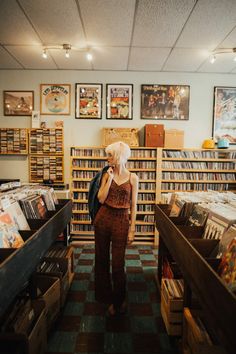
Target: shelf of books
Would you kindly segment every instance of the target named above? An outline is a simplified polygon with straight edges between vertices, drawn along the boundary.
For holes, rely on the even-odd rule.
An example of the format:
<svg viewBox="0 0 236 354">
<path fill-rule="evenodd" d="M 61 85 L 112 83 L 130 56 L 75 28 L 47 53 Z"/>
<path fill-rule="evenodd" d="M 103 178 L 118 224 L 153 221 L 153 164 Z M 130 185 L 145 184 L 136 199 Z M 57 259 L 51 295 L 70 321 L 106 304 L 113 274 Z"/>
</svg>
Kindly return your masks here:
<svg viewBox="0 0 236 354">
<path fill-rule="evenodd" d="M 162 149 L 161 165 L 161 171 L 160 178 L 157 182 L 159 192 L 157 197 L 158 201 L 166 202 L 165 197 L 170 193 L 177 191 L 206 191 L 208 190 L 223 191 L 229 190 L 236 191 L 235 169 L 236 159 L 236 150 L 226 149 L 227 150 L 217 149 L 206 150 L 204 149 L 184 149 L 180 150 L 174 149 Z"/>
<path fill-rule="evenodd" d="M 94 232 L 88 212 L 88 193 L 90 182 L 97 172 L 106 165 L 106 157 L 104 148 L 100 147 L 71 147 L 71 190 L 73 202 L 73 217 L 71 223 L 71 235 L 73 240 L 84 242 L 94 241 Z M 139 179 L 139 191 L 138 196 L 136 226 L 135 239 L 135 243 L 155 244 L 157 239 L 157 233 L 155 229 L 154 214 L 154 207 L 156 203 L 156 197 L 157 159 L 157 148 L 138 147 L 131 149 L 131 157 L 127 164 L 127 168 L 138 175 Z"/>
<path fill-rule="evenodd" d="M 28 153 L 28 130 L 24 128 L 0 128 L 0 154 L 8 155 L 27 155 Z"/>
<path fill-rule="evenodd" d="M 45 180 L 53 180 L 54 183 L 64 183 L 64 159 L 63 128 L 46 128 L 44 129 L 30 129 L 29 134 L 29 150 L 30 154 L 29 161 L 29 170 L 30 182 L 42 182 Z"/>
</svg>

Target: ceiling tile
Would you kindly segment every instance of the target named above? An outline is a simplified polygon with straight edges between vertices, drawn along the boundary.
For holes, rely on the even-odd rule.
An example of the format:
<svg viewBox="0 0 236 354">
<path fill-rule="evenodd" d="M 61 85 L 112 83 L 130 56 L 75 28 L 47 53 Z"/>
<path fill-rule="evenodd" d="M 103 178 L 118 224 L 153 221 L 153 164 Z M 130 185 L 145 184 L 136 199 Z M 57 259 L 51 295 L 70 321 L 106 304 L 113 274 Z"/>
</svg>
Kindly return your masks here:
<svg viewBox="0 0 236 354">
<path fill-rule="evenodd" d="M 128 46 L 130 45 L 132 30 L 135 7 L 135 0 L 101 0 L 97 1 L 91 0 L 79 0 L 81 11 L 83 21 L 85 25 L 85 30 L 89 46 L 90 45 L 121 46 Z"/>
<path fill-rule="evenodd" d="M 129 52 L 129 48 L 123 47 L 100 47 L 98 48 L 93 48 L 93 57 L 94 55 L 93 64 L 94 70 L 127 70 L 128 58 Z"/>
<path fill-rule="evenodd" d="M 173 1 L 153 0 L 144 0 L 138 2 L 138 6 L 133 37 L 133 46 L 154 47 L 170 47 L 174 44 L 194 5 L 195 0 L 177 0 Z"/>
<path fill-rule="evenodd" d="M 11 44 L 16 45 L 16 44 L 20 45 L 29 44 L 29 43 L 33 45 L 40 44 L 40 40 L 15 0 L 0 0 L 0 12 L 1 16 L 0 25 L 0 44 Z"/>
<path fill-rule="evenodd" d="M 31 69 L 54 69 L 58 68 L 56 66 L 50 57 L 49 55 L 47 59 L 42 58 L 42 47 L 38 46 L 6 46 L 7 50 L 21 63 L 24 68 Z"/>
<path fill-rule="evenodd" d="M 222 48 L 232 48 L 236 47 L 236 27 L 225 39 L 222 43 L 220 43 L 219 47 Z"/>
<path fill-rule="evenodd" d="M 130 54 L 129 65 L 128 69 L 131 70 L 152 71 L 160 71 L 170 51 L 170 48 L 132 48 Z"/>
<path fill-rule="evenodd" d="M 74 50 L 73 49 L 70 53 L 70 57 L 68 58 L 65 57 L 65 51 L 63 50 L 49 50 L 50 55 L 54 60 L 56 63 L 58 68 L 60 69 L 64 69 L 73 70 L 71 69 L 78 70 L 91 70 L 92 68 L 92 64 L 86 58 L 86 52 L 82 52 Z"/>
<path fill-rule="evenodd" d="M 199 69 L 198 72 L 202 72 L 221 73 L 229 73 L 235 68 L 236 64 L 234 60 L 233 59 L 235 55 L 233 53 L 229 53 L 227 54 L 223 54 L 217 55 L 217 58 L 213 65 L 207 59 L 204 63 Z"/>
<path fill-rule="evenodd" d="M 0 68 L 3 69 L 20 69 L 22 68 L 18 62 L 2 47 L 0 45 Z"/>
<path fill-rule="evenodd" d="M 20 0 L 21 3 L 27 15 L 33 23 L 43 42 L 43 44 L 58 44 L 69 43 L 73 45 L 84 47 L 86 44 L 78 9 L 74 0 L 42 0 L 38 1 L 32 0 Z"/>
<path fill-rule="evenodd" d="M 205 48 L 209 50 L 213 50 L 227 35 L 235 26 L 236 2 L 235 0 L 199 0 L 196 5 L 193 12 L 190 17 L 175 47 L 198 48 Z"/>
<path fill-rule="evenodd" d="M 209 57 L 209 52 L 205 50 L 196 49 L 176 48 L 171 52 L 171 53 L 163 69 L 165 71 L 173 71 L 192 72 L 196 71 L 202 63 L 204 61 Z"/>
</svg>

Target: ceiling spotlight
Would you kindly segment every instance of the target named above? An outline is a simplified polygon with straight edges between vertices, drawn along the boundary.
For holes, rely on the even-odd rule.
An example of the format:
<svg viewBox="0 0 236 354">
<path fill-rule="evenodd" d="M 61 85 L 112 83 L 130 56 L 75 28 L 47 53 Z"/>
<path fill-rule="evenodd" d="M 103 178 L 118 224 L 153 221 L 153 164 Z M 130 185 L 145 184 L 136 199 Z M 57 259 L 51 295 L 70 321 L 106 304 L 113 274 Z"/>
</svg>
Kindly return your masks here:
<svg viewBox="0 0 236 354">
<path fill-rule="evenodd" d="M 46 49 L 43 49 L 42 57 L 45 59 L 47 59 L 48 55 L 47 57 L 47 53 Z"/>
<path fill-rule="evenodd" d="M 86 56 L 88 61 L 92 61 L 93 57 L 91 53 L 87 53 L 87 55 Z"/>
<path fill-rule="evenodd" d="M 212 57 L 211 55 L 210 62 L 212 64 L 216 61 L 216 57 L 214 54 Z"/>
<path fill-rule="evenodd" d="M 66 58 L 69 58 L 70 56 L 69 50 L 67 48 L 65 55 Z"/>
</svg>

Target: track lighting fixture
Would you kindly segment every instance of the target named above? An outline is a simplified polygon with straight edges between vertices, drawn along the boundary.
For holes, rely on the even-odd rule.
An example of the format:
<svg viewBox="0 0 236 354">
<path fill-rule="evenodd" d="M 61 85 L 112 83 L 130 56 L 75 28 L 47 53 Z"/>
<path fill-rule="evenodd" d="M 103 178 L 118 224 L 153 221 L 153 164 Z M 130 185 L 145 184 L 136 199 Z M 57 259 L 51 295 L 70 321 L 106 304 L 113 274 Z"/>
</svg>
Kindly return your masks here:
<svg viewBox="0 0 236 354">
<path fill-rule="evenodd" d="M 212 55 L 209 60 L 212 65 L 217 59 L 218 55 L 222 54 L 226 54 L 230 53 L 228 54 L 236 53 L 236 47 L 234 48 L 220 48 L 214 51 L 213 51 Z M 235 61 L 236 61 L 236 56 L 232 59 Z"/>
<path fill-rule="evenodd" d="M 71 44 L 65 43 L 67 44 L 49 46 L 44 46 L 42 56 L 45 60 L 48 57 L 47 52 L 49 50 L 59 50 L 61 49 L 65 51 L 65 56 L 66 58 L 70 58 L 71 51 L 73 50 L 86 52 L 86 57 L 88 61 L 92 61 L 93 57 L 88 48 L 82 48 L 71 46 Z"/>
</svg>

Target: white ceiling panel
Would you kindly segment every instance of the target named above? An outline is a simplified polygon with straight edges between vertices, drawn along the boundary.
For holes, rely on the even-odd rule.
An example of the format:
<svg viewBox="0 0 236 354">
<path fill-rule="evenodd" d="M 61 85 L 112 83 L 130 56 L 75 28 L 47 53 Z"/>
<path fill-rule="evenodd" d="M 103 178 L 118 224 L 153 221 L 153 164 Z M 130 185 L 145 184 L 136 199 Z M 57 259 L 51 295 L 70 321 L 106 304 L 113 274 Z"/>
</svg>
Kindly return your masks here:
<svg viewBox="0 0 236 354">
<path fill-rule="evenodd" d="M 22 45 L 30 43 L 33 45 L 40 44 L 40 40 L 32 27 L 24 15 L 24 14 L 18 5 L 15 0 L 1 0 L 0 3 L 0 44 L 18 44 Z"/>
<path fill-rule="evenodd" d="M 49 50 L 50 55 L 54 60 L 56 63 L 58 68 L 67 70 L 66 69 L 70 70 L 74 69 L 83 70 L 91 70 L 92 68 L 92 64 L 86 58 L 86 52 L 82 52 L 74 50 L 73 49 L 70 53 L 70 57 L 68 58 L 65 57 L 65 52 L 61 50 Z"/>
<path fill-rule="evenodd" d="M 176 44 L 176 47 L 197 48 L 205 48 L 209 50 L 215 49 L 219 44 L 235 26 L 236 18 L 236 0 L 199 0 L 196 5 L 192 14 Z"/>
<path fill-rule="evenodd" d="M 43 44 L 58 44 L 69 43 L 73 45 L 84 47 L 86 44 L 77 6 L 75 0 L 42 0 L 38 1 L 32 0 L 20 0 L 21 3 L 27 15 L 33 23 L 42 40 Z"/>
<path fill-rule="evenodd" d="M 93 57 L 94 55 L 93 64 L 94 70 L 127 70 L 128 60 L 129 48 L 123 47 L 115 48 L 117 47 L 106 47 L 100 48 L 102 47 L 98 48 L 94 48 L 93 51 Z"/>
<path fill-rule="evenodd" d="M 89 46 L 90 45 L 121 46 L 126 46 L 130 45 L 132 31 L 134 11 L 135 9 L 135 0 L 96 0 L 98 1 L 90 0 L 79 0 L 80 7 L 83 21 L 85 24 L 85 30 Z"/>
<path fill-rule="evenodd" d="M 167 57 L 170 52 L 170 48 L 136 48 L 136 47 L 131 49 L 128 69 L 131 70 L 152 71 L 160 71 Z"/>
<path fill-rule="evenodd" d="M 20 69 L 22 68 L 18 62 L 1 46 L 0 47 L 0 68 L 3 69 Z"/>
<path fill-rule="evenodd" d="M 205 50 L 195 49 L 175 48 L 171 53 L 168 59 L 163 68 L 164 71 L 175 71 L 192 72 L 196 71 L 199 67 L 201 63 L 209 57 L 209 52 Z"/>
<path fill-rule="evenodd" d="M 43 48 L 39 46 L 7 46 L 6 48 L 13 56 L 17 58 L 24 68 L 31 69 L 57 69 L 56 65 L 54 63 L 50 57 L 49 55 L 47 59 L 42 58 L 42 50 Z"/>
<path fill-rule="evenodd" d="M 174 44 L 194 5 L 197 0 L 177 0 L 173 1 L 153 0 L 143 0 L 138 2 L 138 6 L 133 37 L 133 46 L 168 47 L 170 47 Z"/>
<path fill-rule="evenodd" d="M 236 28 L 234 28 L 234 29 L 225 39 L 222 43 L 220 43 L 219 47 L 222 48 L 232 48 L 236 47 Z"/>
<path fill-rule="evenodd" d="M 200 67 L 198 71 L 201 72 L 208 72 L 228 73 L 232 71 L 235 67 L 236 66 L 236 62 L 233 59 L 235 55 L 232 53 L 228 53 L 230 54 L 221 54 L 216 57 L 216 61 L 212 64 L 208 61 L 210 60 L 205 61 L 203 65 Z"/>
</svg>

